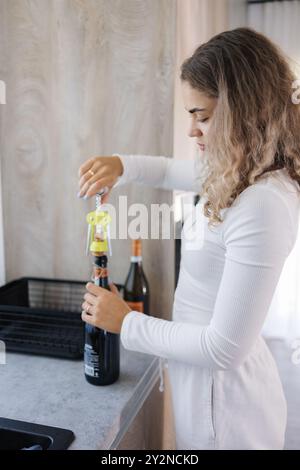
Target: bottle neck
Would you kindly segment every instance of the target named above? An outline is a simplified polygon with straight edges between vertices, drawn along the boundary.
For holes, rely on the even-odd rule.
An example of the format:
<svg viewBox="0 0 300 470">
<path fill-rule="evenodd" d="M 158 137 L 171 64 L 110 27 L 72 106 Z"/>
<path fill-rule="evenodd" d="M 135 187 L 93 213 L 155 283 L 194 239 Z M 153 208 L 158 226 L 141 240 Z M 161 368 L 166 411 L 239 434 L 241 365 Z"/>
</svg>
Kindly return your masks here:
<svg viewBox="0 0 300 470">
<path fill-rule="evenodd" d="M 101 287 L 108 288 L 109 288 L 108 276 L 107 261 L 107 257 L 105 256 L 101 256 L 99 257 L 95 257 L 94 261 L 93 272 L 93 279 L 95 284 Z"/>
<path fill-rule="evenodd" d="M 131 251 L 131 260 L 134 258 L 139 258 L 141 262 L 142 254 L 142 249 L 141 240 L 139 239 L 134 239 L 136 240 L 132 240 Z"/>
</svg>

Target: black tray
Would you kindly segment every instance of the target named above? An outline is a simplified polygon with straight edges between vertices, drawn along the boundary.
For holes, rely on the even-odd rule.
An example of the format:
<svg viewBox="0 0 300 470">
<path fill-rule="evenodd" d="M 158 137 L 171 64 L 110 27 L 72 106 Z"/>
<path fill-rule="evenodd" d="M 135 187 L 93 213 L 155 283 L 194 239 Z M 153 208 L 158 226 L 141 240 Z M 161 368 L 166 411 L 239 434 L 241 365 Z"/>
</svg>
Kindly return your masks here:
<svg viewBox="0 0 300 470">
<path fill-rule="evenodd" d="M 81 319 L 81 310 L 86 282 L 28 277 L 24 277 L 8 283 L 0 288 L 0 340 L 4 341 L 7 351 L 30 353 L 74 359 L 79 359 L 83 358 L 84 338 L 84 324 Z"/>
</svg>

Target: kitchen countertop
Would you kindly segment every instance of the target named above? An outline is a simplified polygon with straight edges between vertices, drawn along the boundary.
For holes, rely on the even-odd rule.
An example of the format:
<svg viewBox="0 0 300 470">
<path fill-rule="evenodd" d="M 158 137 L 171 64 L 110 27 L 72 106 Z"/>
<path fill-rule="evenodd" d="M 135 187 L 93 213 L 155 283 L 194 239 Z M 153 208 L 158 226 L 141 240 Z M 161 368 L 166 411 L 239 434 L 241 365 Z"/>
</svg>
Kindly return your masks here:
<svg viewBox="0 0 300 470">
<path fill-rule="evenodd" d="M 88 383 L 85 379 L 83 369 L 83 360 L 77 361 L 23 354 L 11 353 L 6 353 L 6 364 L 0 364 L 0 416 L 7 418 L 63 428 L 72 430 L 76 436 L 69 450 L 82 449 L 116 449 L 126 431 L 159 378 L 159 361 L 157 357 L 125 350 L 121 345 L 120 379 L 110 386 L 95 386 Z"/>
</svg>

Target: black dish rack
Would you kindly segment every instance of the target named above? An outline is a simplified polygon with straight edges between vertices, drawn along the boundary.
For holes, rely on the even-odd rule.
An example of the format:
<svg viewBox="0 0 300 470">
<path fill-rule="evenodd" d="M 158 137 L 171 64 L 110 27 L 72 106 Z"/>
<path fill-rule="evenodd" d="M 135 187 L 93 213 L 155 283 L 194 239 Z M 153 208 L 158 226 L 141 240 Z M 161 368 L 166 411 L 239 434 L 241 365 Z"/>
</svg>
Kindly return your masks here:
<svg viewBox="0 0 300 470">
<path fill-rule="evenodd" d="M 83 359 L 84 337 L 84 323 L 81 319 L 81 310 L 86 282 L 28 277 L 24 277 L 8 283 L 0 288 L 0 340 L 4 341 L 7 351 L 29 353 L 73 359 Z"/>
</svg>

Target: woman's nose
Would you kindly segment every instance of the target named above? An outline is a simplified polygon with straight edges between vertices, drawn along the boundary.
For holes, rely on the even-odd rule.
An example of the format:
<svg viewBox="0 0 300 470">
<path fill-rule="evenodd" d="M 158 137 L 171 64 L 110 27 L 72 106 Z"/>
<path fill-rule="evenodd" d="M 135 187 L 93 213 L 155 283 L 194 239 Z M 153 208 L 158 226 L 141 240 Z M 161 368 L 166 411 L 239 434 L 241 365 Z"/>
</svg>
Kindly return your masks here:
<svg viewBox="0 0 300 470">
<path fill-rule="evenodd" d="M 202 131 L 193 124 L 195 123 L 191 123 L 190 130 L 189 128 L 188 135 L 190 137 L 199 137 L 203 135 Z"/>
</svg>

